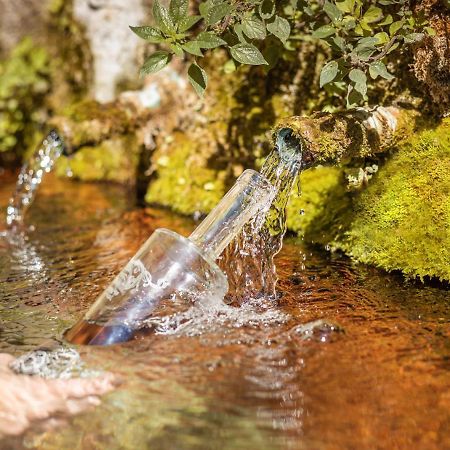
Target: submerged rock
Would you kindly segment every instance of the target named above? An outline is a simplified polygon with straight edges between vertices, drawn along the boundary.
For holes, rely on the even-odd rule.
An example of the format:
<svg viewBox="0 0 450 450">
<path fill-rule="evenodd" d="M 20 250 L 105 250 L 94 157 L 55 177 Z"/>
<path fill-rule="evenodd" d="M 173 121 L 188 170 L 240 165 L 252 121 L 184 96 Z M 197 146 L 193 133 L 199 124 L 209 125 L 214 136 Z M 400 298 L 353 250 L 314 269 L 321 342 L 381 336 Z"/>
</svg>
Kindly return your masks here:
<svg viewBox="0 0 450 450">
<path fill-rule="evenodd" d="M 298 337 L 302 340 L 309 341 L 324 342 L 322 343 L 329 342 L 335 340 L 337 335 L 345 332 L 343 328 L 339 325 L 325 321 L 325 320 L 321 319 L 314 321 L 294 327 L 290 332 L 292 337 Z"/>
<path fill-rule="evenodd" d="M 101 372 L 88 369 L 82 361 L 80 355 L 75 349 L 62 347 L 54 350 L 35 350 L 25 354 L 10 362 L 9 367 L 15 374 L 30 375 L 37 376 L 48 379 L 67 379 L 75 377 L 87 377 L 98 376 Z"/>
</svg>

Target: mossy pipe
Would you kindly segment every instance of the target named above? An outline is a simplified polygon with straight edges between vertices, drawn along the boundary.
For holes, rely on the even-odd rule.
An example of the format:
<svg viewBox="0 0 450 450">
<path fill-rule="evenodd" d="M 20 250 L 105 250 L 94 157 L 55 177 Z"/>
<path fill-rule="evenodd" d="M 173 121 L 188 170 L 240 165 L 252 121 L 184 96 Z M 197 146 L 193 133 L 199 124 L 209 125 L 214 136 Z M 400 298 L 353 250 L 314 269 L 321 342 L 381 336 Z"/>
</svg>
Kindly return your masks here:
<svg viewBox="0 0 450 450">
<path fill-rule="evenodd" d="M 295 136 L 301 140 L 303 151 L 303 169 L 320 164 L 337 163 L 347 159 L 362 158 L 386 151 L 413 131 L 416 117 L 419 113 L 409 110 L 404 110 L 394 107 L 378 107 L 371 110 L 361 108 L 341 113 L 316 113 L 309 117 L 294 116 L 283 120 L 275 127 L 274 136 L 276 137 L 280 131 L 287 128 L 292 130 Z"/>
</svg>

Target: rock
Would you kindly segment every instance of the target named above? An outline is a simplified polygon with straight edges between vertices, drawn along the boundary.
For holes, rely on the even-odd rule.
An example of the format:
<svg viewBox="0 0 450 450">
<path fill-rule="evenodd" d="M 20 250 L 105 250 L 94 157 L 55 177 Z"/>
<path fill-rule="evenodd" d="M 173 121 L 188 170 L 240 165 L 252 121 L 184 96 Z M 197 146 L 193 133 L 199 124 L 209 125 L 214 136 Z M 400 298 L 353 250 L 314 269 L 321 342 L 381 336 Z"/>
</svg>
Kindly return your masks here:
<svg viewBox="0 0 450 450">
<path fill-rule="evenodd" d="M 145 10 L 141 0 L 129 0 L 125 2 L 118 0 L 74 0 L 74 17 L 85 26 L 87 38 L 89 42 L 94 61 L 92 94 L 97 101 L 104 103 L 115 99 L 117 85 L 126 80 L 135 80 L 138 76 L 138 67 L 137 58 L 141 40 L 129 30 L 129 25 L 137 25 L 143 23 L 145 16 Z"/>
<path fill-rule="evenodd" d="M 334 167 L 323 167 L 305 171 L 301 176 L 302 195 L 293 194 L 288 208 L 288 227 L 303 236 L 305 242 L 313 242 L 343 251 L 357 261 L 379 267 L 389 271 L 398 270 L 408 277 L 417 278 L 435 277 L 441 280 L 450 280 L 450 157 L 450 119 L 444 119 L 440 125 L 428 125 L 429 128 L 415 134 L 398 146 L 397 151 L 387 158 L 380 159 L 378 172 L 359 190 L 347 190 L 345 176 L 346 169 Z M 303 209 L 304 216 L 298 212 Z"/>
</svg>

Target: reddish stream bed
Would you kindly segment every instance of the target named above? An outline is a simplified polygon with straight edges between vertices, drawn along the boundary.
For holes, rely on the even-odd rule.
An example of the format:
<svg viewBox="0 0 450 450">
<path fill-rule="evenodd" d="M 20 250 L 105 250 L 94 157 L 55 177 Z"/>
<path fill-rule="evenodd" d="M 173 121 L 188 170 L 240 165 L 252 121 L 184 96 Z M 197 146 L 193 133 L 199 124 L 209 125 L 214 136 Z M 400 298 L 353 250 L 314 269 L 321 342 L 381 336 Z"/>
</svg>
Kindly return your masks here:
<svg viewBox="0 0 450 450">
<path fill-rule="evenodd" d="M 404 281 L 401 277 L 351 263 L 349 259 L 306 246 L 297 239 L 288 238 L 277 260 L 280 298 L 268 311 L 289 316 L 285 321 L 253 319 L 248 307 L 240 320 L 222 318 L 203 327 L 201 321 L 192 335 L 155 335 L 119 346 L 78 348 L 88 366 L 120 373 L 124 383 L 115 391 L 104 397 L 101 406 L 67 419 L 55 429 L 44 431 L 37 423 L 22 436 L 0 440 L 0 449 L 278 449 L 450 449 L 450 292 L 447 287 L 423 285 Z M 156 228 L 166 227 L 188 236 L 196 223 L 163 210 L 135 207 L 132 195 L 121 187 L 97 184 L 80 184 L 48 177 L 27 217 L 28 231 L 21 245 L 13 245 L 0 236 L 0 351 L 18 355 L 50 341 L 61 341 L 63 332 L 74 323 Z M 0 206 L 3 213 L 16 180 L 5 175 L 0 176 Z M 319 320 L 324 321 L 310 333 L 306 332 L 305 324 Z"/>
</svg>

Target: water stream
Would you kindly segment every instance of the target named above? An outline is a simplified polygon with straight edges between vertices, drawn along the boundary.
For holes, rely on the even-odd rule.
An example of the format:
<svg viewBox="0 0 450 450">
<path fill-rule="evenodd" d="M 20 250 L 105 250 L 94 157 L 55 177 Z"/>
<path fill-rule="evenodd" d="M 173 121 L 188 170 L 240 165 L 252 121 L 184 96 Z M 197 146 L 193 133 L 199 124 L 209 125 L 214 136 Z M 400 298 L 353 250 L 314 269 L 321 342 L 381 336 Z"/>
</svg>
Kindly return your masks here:
<svg viewBox="0 0 450 450">
<path fill-rule="evenodd" d="M 56 161 L 64 151 L 64 146 L 61 138 L 55 131 L 51 131 L 39 146 L 35 152 L 23 166 L 19 174 L 14 193 L 10 200 L 7 208 L 6 221 L 8 227 L 12 229 L 19 227 L 23 224 L 24 217 L 28 209 L 34 201 L 38 188 L 42 181 L 45 175 L 51 171 Z"/>
<path fill-rule="evenodd" d="M 292 134 L 291 130 L 283 129 L 278 133 L 274 150 L 270 153 L 262 167 L 261 172 L 276 187 L 278 192 L 268 212 L 264 211 L 257 215 L 246 225 L 241 233 L 226 249 L 219 264 L 227 275 L 230 288 L 227 298 L 227 303 L 239 305 L 246 301 L 263 300 L 272 300 L 276 298 L 276 291 L 277 275 L 274 260 L 275 255 L 281 250 L 286 227 L 286 207 L 294 183 L 301 168 L 302 156 L 300 143 Z"/>
</svg>

